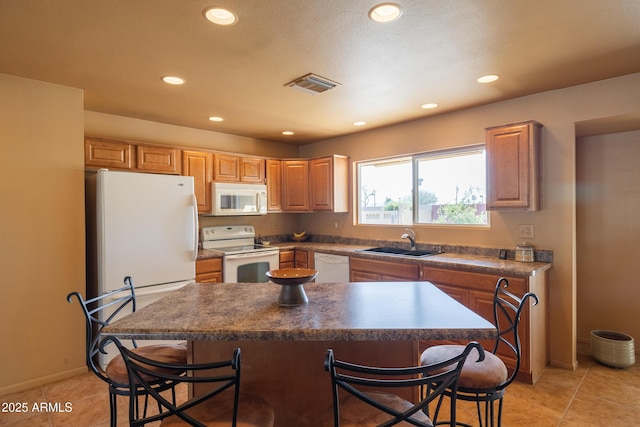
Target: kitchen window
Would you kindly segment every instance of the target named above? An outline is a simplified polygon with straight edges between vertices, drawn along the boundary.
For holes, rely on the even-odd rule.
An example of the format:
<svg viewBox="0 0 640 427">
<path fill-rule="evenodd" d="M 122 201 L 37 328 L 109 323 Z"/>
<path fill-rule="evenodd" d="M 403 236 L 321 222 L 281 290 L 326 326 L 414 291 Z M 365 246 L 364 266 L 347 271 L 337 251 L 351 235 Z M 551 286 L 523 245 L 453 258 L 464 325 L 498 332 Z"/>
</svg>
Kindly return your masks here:
<svg viewBox="0 0 640 427">
<path fill-rule="evenodd" d="M 489 224 L 486 209 L 486 179 L 485 150 L 483 144 L 468 147 L 367 161 L 357 162 L 358 202 L 358 224 L 408 225 L 425 224 L 485 226 Z"/>
</svg>

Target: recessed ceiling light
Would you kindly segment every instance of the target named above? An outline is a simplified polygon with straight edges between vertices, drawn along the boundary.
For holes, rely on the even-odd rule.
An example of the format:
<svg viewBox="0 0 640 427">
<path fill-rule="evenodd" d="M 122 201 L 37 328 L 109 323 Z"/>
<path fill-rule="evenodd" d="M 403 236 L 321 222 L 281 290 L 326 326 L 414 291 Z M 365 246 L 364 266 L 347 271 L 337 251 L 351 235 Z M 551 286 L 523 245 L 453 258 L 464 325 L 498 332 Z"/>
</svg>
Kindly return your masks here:
<svg viewBox="0 0 640 427">
<path fill-rule="evenodd" d="M 357 121 L 352 123 L 354 124 L 352 125 L 357 126 L 362 126 L 366 125 L 366 122 L 364 121 Z"/>
<path fill-rule="evenodd" d="M 206 9 L 205 9 L 203 13 L 206 19 L 213 23 L 220 25 L 227 26 L 234 24 L 238 21 L 238 17 L 232 12 L 226 9 L 217 7 L 211 7 Z"/>
<path fill-rule="evenodd" d="M 369 18 L 375 22 L 386 23 L 391 22 L 397 20 L 401 16 L 402 12 L 401 8 L 398 4 L 392 3 L 382 3 L 373 7 L 369 12 Z"/>
<path fill-rule="evenodd" d="M 294 132 L 292 131 L 283 131 L 282 134 L 284 135 L 291 136 L 289 135 L 294 135 Z"/>
<path fill-rule="evenodd" d="M 173 76 L 166 76 L 162 77 L 162 79 L 165 83 L 173 85 L 181 85 L 185 83 L 185 80 L 179 77 Z"/>
<path fill-rule="evenodd" d="M 210 121 L 217 122 L 222 122 L 224 119 L 221 117 L 216 116 L 212 116 L 208 118 Z"/>
<path fill-rule="evenodd" d="M 488 83 L 493 82 L 499 79 L 499 76 L 497 75 L 492 74 L 490 75 L 486 75 L 479 78 L 476 80 L 480 83 Z"/>
<path fill-rule="evenodd" d="M 426 103 L 421 106 L 422 109 L 432 109 L 438 107 L 438 104 L 436 103 Z"/>
</svg>

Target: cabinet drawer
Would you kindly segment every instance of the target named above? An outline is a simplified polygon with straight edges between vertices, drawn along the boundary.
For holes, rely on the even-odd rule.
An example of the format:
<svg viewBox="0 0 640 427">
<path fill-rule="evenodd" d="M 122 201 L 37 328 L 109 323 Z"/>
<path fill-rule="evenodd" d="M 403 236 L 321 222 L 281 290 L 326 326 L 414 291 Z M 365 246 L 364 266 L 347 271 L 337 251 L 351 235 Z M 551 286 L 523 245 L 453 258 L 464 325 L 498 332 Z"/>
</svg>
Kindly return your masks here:
<svg viewBox="0 0 640 427">
<path fill-rule="evenodd" d="M 418 265 L 400 263 L 365 259 L 352 257 L 350 260 L 350 265 L 351 271 L 365 272 L 371 274 L 376 274 L 380 276 L 382 280 L 387 280 L 391 281 L 396 280 L 419 280 L 420 270 Z"/>
<path fill-rule="evenodd" d="M 202 274 L 213 273 L 222 271 L 222 258 L 207 258 L 209 259 L 196 260 L 196 274 Z"/>
<path fill-rule="evenodd" d="M 494 290 L 498 279 L 503 276 L 487 274 L 475 273 L 428 267 L 423 267 L 423 279 L 438 285 L 446 285 L 463 286 L 467 289 L 476 289 L 490 292 Z M 527 280 L 523 278 L 517 278 L 509 277 L 509 290 L 516 294 L 523 295 L 527 290 Z"/>
</svg>

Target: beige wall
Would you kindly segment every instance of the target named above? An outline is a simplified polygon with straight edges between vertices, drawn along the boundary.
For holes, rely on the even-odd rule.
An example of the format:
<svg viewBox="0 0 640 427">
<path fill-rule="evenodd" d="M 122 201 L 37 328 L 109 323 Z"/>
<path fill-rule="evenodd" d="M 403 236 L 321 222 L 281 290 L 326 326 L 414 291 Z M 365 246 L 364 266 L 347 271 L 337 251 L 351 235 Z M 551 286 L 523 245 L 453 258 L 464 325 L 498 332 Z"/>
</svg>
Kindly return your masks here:
<svg viewBox="0 0 640 427">
<path fill-rule="evenodd" d="M 484 128 L 533 119 L 542 123 L 543 210 L 536 212 L 492 212 L 490 216 L 491 230 L 473 230 L 466 228 L 443 228 L 432 226 L 414 226 L 418 241 L 452 243 L 513 248 L 518 242 L 518 224 L 533 224 L 535 228 L 534 246 L 554 251 L 554 265 L 550 272 L 549 307 L 551 364 L 569 368 L 576 366 L 576 220 L 575 216 L 576 158 L 575 123 L 598 118 L 636 113 L 640 112 L 640 73 L 627 76 L 539 94 L 355 134 L 301 147 L 301 156 L 310 157 L 336 153 L 350 156 L 352 161 L 479 143 L 484 141 Z M 334 234 L 399 240 L 403 226 L 354 226 L 349 214 L 327 214 L 300 217 L 300 227 L 313 233 Z M 333 228 L 336 221 L 339 225 L 338 229 Z"/>
<path fill-rule="evenodd" d="M 635 258 L 640 252 L 640 222 L 637 217 L 640 210 L 640 169 L 637 164 L 640 157 L 640 130 L 580 138 L 577 144 L 577 329 L 579 341 L 590 342 L 590 330 L 606 329 L 630 334 L 637 342 L 640 338 L 640 315 L 638 308 L 640 289 L 635 269 Z"/>
<path fill-rule="evenodd" d="M 0 292 L 0 394 L 26 388 L 86 371 L 84 356 L 84 325 L 79 307 L 68 304 L 65 298 L 70 291 L 85 289 L 84 223 L 83 94 L 81 90 L 0 74 L 0 192 L 2 199 L 0 227 L 0 270 L 2 277 Z"/>
</svg>

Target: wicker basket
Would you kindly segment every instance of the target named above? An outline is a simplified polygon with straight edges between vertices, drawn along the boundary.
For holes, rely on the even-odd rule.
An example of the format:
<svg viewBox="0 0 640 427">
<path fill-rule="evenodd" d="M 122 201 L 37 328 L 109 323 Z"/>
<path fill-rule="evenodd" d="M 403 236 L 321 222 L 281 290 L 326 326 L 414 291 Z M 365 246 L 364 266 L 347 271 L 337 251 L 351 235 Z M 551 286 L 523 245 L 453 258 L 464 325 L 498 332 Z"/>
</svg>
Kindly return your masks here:
<svg viewBox="0 0 640 427">
<path fill-rule="evenodd" d="M 634 340 L 631 336 L 618 332 L 603 330 L 595 330 L 591 332 L 591 344 L 592 356 L 598 361 L 605 365 L 617 368 L 626 368 L 635 365 L 635 355 Z"/>
</svg>

